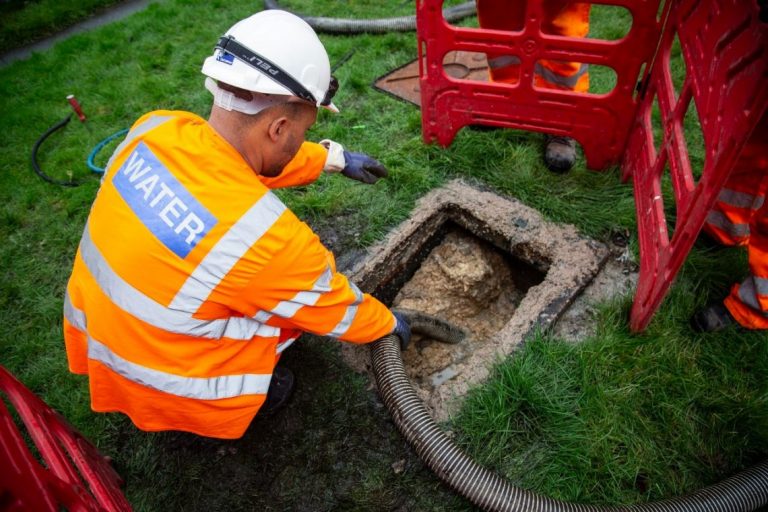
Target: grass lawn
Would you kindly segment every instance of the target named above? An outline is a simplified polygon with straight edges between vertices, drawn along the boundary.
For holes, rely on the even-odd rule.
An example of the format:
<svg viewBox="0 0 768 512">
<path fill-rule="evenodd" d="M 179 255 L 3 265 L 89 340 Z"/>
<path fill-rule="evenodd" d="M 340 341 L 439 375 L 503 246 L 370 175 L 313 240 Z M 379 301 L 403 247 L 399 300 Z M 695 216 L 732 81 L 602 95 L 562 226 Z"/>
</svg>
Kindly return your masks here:
<svg viewBox="0 0 768 512">
<path fill-rule="evenodd" d="M 2 28 L 0 32 L 0 53 L 44 39 L 79 22 L 108 7 L 121 3 L 121 0 L 7 0 L 0 3 L 0 24 Z"/>
<path fill-rule="evenodd" d="M 218 442 L 170 433 L 150 434 L 137 431 L 124 416 L 90 412 L 87 379 L 68 373 L 61 333 L 63 293 L 79 238 L 99 181 L 85 166 L 86 157 L 98 142 L 152 109 L 181 109 L 207 116 L 211 99 L 199 70 L 219 35 L 262 4 L 166 0 L 126 19 L 64 41 L 48 51 L 0 70 L 0 275 L 0 362 L 110 456 L 126 481 L 126 494 L 136 510 L 471 510 L 473 506 L 447 489 L 406 446 L 368 382 L 342 364 L 335 341 L 309 336 L 284 356 L 300 382 L 288 409 L 271 420 L 257 419 L 242 441 Z M 487 384 L 475 390 L 451 426 L 467 452 L 521 486 L 558 498 L 593 503 L 632 504 L 682 494 L 720 480 L 768 456 L 768 341 L 765 333 L 732 331 L 696 335 L 687 324 L 692 312 L 720 296 L 748 270 L 744 251 L 695 247 L 650 327 L 642 335 L 628 332 L 629 295 L 598 305 L 597 334 L 577 345 L 541 333 L 496 368 Z M 336 99 L 341 114 L 321 113 L 308 138 L 330 138 L 378 157 L 390 168 L 390 177 L 374 186 L 353 184 L 339 176 L 325 176 L 311 186 L 278 194 L 340 257 L 366 248 L 407 217 L 419 196 L 457 177 L 517 198 L 557 222 L 575 224 L 585 235 L 606 241 L 617 231 L 636 234 L 632 186 L 621 182 L 617 168 L 597 174 L 580 164 L 565 176 L 548 173 L 540 160 L 541 136 L 523 132 L 462 130 L 448 149 L 422 144 L 419 110 L 370 88 L 373 80 L 416 57 L 415 33 L 394 33 L 382 35 L 321 36 L 334 63 L 354 49 L 352 57 L 336 73 L 342 85 Z M 325 16 L 409 15 L 413 4 L 294 0 L 285 6 Z M 48 140 L 40 151 L 40 164 L 52 177 L 82 181 L 80 187 L 58 187 L 42 181 L 30 170 L 29 153 L 39 134 L 70 113 L 65 95 L 76 94 L 89 118 L 84 125 L 75 120 Z M 619 9 L 594 8 L 593 31 L 607 36 L 628 21 Z M 610 76 L 594 75 L 595 87 L 604 87 Z M 105 164 L 109 147 L 96 163 Z"/>
</svg>

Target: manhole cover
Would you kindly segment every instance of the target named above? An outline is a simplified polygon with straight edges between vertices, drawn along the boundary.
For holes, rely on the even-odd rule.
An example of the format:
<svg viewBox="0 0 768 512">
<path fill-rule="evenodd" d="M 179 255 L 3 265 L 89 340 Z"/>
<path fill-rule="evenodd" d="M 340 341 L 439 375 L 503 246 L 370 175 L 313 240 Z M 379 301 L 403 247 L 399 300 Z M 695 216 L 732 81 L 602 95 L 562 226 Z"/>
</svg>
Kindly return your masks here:
<svg viewBox="0 0 768 512">
<path fill-rule="evenodd" d="M 398 68 L 376 80 L 373 85 L 376 89 L 414 104 L 420 107 L 419 70 L 418 58 Z M 482 53 L 455 51 L 447 54 L 443 62 L 443 69 L 450 78 L 480 81 L 488 81 L 489 77 L 486 56 Z"/>
</svg>

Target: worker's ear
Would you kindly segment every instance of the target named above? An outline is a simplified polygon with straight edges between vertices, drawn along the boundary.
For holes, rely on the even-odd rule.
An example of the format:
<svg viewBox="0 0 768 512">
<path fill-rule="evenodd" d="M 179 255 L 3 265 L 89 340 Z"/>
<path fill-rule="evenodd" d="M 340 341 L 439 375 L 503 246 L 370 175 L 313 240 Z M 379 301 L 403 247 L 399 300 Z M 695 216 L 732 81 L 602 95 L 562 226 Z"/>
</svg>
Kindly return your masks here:
<svg viewBox="0 0 768 512">
<path fill-rule="evenodd" d="M 268 135 L 273 142 L 276 142 L 287 133 L 288 129 L 288 125 L 291 121 L 285 116 L 279 116 L 271 121 L 268 126 Z"/>
</svg>

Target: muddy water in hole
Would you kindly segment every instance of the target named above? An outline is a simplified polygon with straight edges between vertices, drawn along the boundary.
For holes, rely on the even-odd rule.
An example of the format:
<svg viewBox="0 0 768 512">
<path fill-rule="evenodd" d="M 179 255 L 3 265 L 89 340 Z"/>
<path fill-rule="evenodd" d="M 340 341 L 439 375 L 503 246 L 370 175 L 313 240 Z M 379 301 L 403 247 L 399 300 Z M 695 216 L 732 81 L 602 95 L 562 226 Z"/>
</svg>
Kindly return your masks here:
<svg viewBox="0 0 768 512">
<path fill-rule="evenodd" d="M 444 344 L 415 335 L 412 343 L 403 355 L 407 372 L 413 383 L 424 390 L 433 388 L 458 375 L 453 365 L 460 362 L 480 346 L 490 341 L 493 334 L 499 331 L 511 317 L 525 293 L 516 286 L 512 269 L 498 249 L 468 233 L 450 232 L 441 244 L 434 248 L 410 281 L 405 284 L 394 301 L 394 306 L 420 311 L 441 317 L 465 329 L 469 334 L 469 339 L 457 345 Z"/>
</svg>

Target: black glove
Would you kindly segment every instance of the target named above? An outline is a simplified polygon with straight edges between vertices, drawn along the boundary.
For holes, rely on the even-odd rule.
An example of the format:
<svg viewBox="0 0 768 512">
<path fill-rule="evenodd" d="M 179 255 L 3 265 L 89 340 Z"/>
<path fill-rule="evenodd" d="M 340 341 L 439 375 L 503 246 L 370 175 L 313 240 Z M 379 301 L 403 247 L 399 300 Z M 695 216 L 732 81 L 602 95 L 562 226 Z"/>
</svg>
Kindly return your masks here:
<svg viewBox="0 0 768 512">
<path fill-rule="evenodd" d="M 392 333 L 399 336 L 401 351 L 405 351 L 410 343 L 411 339 L 411 332 L 410 325 L 405 315 L 400 312 L 392 312 L 396 319 L 396 325 Z"/>
<path fill-rule="evenodd" d="M 368 184 L 373 184 L 380 178 L 386 177 L 388 173 L 387 169 L 381 163 L 367 155 L 362 153 L 351 152 L 344 150 L 345 166 L 341 171 L 344 176 Z"/>
</svg>

